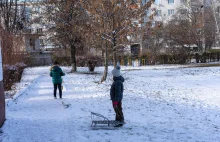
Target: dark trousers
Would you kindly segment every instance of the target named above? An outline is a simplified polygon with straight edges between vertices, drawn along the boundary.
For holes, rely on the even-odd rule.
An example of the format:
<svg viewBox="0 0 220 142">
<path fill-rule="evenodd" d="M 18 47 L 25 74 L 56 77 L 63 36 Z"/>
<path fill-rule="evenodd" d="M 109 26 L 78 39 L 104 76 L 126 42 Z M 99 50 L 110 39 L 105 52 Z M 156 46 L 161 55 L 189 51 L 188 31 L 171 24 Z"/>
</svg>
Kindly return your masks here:
<svg viewBox="0 0 220 142">
<path fill-rule="evenodd" d="M 124 122 L 124 117 L 122 109 L 122 102 L 118 102 L 118 105 L 114 107 L 114 104 L 113 107 L 116 114 L 116 116 L 115 120 L 117 121 Z M 112 103 L 113 103 L 113 102 L 112 101 Z"/>
<path fill-rule="evenodd" d="M 61 83 L 57 83 L 59 84 L 54 84 L 54 97 L 56 97 L 57 88 L 58 86 L 59 93 L 59 97 L 62 98 L 62 94 Z"/>
</svg>

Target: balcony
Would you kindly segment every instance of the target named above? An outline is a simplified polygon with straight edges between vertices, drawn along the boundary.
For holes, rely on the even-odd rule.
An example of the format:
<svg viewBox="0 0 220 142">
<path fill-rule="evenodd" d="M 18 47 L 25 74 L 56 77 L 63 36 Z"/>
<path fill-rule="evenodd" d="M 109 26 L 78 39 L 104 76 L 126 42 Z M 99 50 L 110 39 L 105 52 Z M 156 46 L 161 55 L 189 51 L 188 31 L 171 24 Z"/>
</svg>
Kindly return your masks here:
<svg viewBox="0 0 220 142">
<path fill-rule="evenodd" d="M 25 28 L 21 31 L 26 34 L 31 34 L 32 32 L 32 30 L 30 29 Z"/>
<path fill-rule="evenodd" d="M 23 34 L 30 34 L 43 35 L 43 29 L 42 28 L 34 29 L 29 29 L 25 28 L 22 30 Z"/>
<path fill-rule="evenodd" d="M 191 6 L 200 6 L 204 5 L 203 0 L 191 0 Z"/>
</svg>

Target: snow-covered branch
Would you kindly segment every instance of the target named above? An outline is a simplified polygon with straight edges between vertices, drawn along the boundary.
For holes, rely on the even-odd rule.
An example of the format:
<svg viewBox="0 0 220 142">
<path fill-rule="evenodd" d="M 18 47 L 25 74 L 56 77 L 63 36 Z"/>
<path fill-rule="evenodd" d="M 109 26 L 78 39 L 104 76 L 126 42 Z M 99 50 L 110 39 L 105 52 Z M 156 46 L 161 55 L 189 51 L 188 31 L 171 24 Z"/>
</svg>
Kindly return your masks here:
<svg viewBox="0 0 220 142">
<path fill-rule="evenodd" d="M 115 46 L 114 45 L 113 50 L 114 50 L 119 47 L 120 47 L 120 46 L 125 48 L 126 46 L 123 44 L 119 44 Z"/>
<path fill-rule="evenodd" d="M 114 36 L 115 37 L 117 37 L 118 34 L 126 28 L 125 26 L 117 32 Z"/>
<path fill-rule="evenodd" d="M 100 36 L 103 37 L 101 38 L 108 41 L 113 45 L 115 44 L 110 40 L 104 37 L 105 36 Z"/>
<path fill-rule="evenodd" d="M 111 39 L 112 41 L 113 39 L 114 38 L 109 35 L 105 33 L 103 33 L 103 35 Z"/>
</svg>

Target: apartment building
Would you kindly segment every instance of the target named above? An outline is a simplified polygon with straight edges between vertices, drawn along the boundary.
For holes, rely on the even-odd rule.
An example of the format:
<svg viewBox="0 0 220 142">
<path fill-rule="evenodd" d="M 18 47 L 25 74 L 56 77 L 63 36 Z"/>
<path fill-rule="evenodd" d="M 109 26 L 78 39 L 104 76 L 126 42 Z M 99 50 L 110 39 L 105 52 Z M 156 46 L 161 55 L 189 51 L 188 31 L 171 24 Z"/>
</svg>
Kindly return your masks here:
<svg viewBox="0 0 220 142">
<path fill-rule="evenodd" d="M 215 34 L 216 32 L 215 43 L 214 48 L 219 49 L 220 49 L 220 0 L 211 0 L 213 1 L 209 1 L 211 2 L 209 3 L 214 13 L 214 18 L 215 22 L 214 23 L 216 26 Z"/>
<path fill-rule="evenodd" d="M 143 20 L 146 22 L 150 20 L 155 21 L 162 21 L 165 23 L 166 23 L 174 19 L 175 18 L 174 15 L 181 15 L 186 14 L 192 12 L 202 12 L 203 10 L 203 8 L 206 2 L 205 0 L 155 0 L 154 4 L 151 7 L 147 12 L 146 10 L 146 18 Z M 142 3 L 144 4 L 149 0 L 142 0 Z M 150 17 L 151 15 L 152 17 L 152 18 Z M 149 17 L 151 18 L 148 18 Z"/>
<path fill-rule="evenodd" d="M 45 52 L 44 51 L 45 43 L 43 42 L 44 36 L 45 24 L 44 26 L 42 15 L 42 6 L 39 1 L 29 0 L 29 1 L 22 2 L 22 0 L 19 4 L 20 8 L 20 12 L 23 18 L 22 17 L 21 23 L 23 24 L 22 29 L 21 35 L 23 36 L 24 49 L 23 51 L 28 53 L 31 55 L 33 64 L 38 65 L 42 65 L 49 64 L 52 62 L 51 57 L 51 53 Z"/>
<path fill-rule="evenodd" d="M 155 0 L 155 2 L 151 7 L 146 13 L 146 17 L 147 16 L 144 20 L 146 22 L 147 22 L 152 19 L 153 23 L 157 22 L 161 22 L 162 21 L 166 23 L 167 22 L 173 19 L 173 14 L 174 16 L 179 8 L 187 3 L 187 0 Z M 142 0 L 142 3 L 144 4 L 149 0 Z M 152 17 L 152 18 L 150 17 L 151 15 Z M 149 17 L 151 18 L 146 18 Z"/>
<path fill-rule="evenodd" d="M 205 0 L 155 0 L 155 2 L 150 9 L 146 13 L 147 16 L 145 17 L 143 26 L 147 23 L 151 23 L 150 27 L 154 27 L 161 24 L 165 25 L 171 22 L 179 22 L 190 21 L 192 24 L 193 22 L 195 23 L 195 27 L 198 31 L 202 29 L 203 29 L 205 21 L 204 14 L 205 8 L 205 6 L 207 10 L 209 6 L 207 5 Z M 149 0 L 144 0 L 141 2 L 145 3 Z"/>
</svg>

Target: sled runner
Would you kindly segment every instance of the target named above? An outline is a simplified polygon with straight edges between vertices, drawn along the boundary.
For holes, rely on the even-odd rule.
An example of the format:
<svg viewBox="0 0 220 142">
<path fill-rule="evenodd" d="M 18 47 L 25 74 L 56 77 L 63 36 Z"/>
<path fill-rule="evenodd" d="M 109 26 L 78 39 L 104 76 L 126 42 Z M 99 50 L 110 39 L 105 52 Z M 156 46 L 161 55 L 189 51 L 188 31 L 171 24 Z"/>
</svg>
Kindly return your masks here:
<svg viewBox="0 0 220 142">
<path fill-rule="evenodd" d="M 124 123 L 117 121 L 113 120 L 109 120 L 109 119 L 102 115 L 97 113 L 91 112 L 92 123 L 91 125 L 92 129 L 98 129 L 102 128 L 105 129 L 109 129 L 113 128 L 114 129 L 116 125 L 123 124 L 124 124 Z"/>
</svg>

